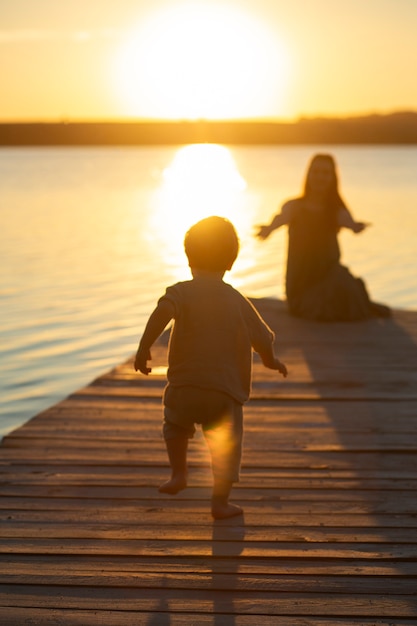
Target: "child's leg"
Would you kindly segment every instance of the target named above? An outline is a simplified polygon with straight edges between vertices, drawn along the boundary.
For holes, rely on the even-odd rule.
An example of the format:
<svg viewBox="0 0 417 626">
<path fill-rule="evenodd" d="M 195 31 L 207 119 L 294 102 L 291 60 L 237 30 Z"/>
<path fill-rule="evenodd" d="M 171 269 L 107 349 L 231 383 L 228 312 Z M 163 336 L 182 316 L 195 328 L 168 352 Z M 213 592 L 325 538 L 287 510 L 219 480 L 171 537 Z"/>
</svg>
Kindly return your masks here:
<svg viewBox="0 0 417 626">
<path fill-rule="evenodd" d="M 187 461 L 188 437 L 177 437 L 170 439 L 165 439 L 166 447 L 171 468 L 171 479 L 160 485 L 159 490 L 161 493 L 165 493 L 173 495 L 184 489 L 187 485 Z"/>
<path fill-rule="evenodd" d="M 203 425 L 203 431 L 212 457 L 213 485 L 211 508 L 212 516 L 216 519 L 223 519 L 243 513 L 242 507 L 229 503 L 229 497 L 233 483 L 239 481 L 239 475 L 242 447 L 243 421 L 242 406 L 232 400 L 220 422 L 216 426 Z"/>
<path fill-rule="evenodd" d="M 242 514 L 243 510 L 240 506 L 229 503 L 229 498 L 233 482 L 216 478 L 215 477 L 214 482 L 211 505 L 211 510 L 213 518 L 218 519 L 224 519 Z"/>
</svg>

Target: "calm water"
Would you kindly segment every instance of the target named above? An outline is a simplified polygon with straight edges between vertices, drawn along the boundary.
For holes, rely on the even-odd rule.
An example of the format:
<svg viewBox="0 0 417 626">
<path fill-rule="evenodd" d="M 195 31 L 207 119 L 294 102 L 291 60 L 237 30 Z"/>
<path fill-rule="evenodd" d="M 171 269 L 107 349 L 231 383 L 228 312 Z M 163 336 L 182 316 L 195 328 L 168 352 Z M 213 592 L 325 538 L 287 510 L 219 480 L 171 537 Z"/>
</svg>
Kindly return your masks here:
<svg viewBox="0 0 417 626">
<path fill-rule="evenodd" d="M 208 214 L 226 215 L 236 224 L 241 240 L 241 255 L 227 280 L 248 295 L 283 298 L 286 231 L 277 232 L 265 243 L 253 238 L 254 224 L 267 222 L 284 200 L 299 193 L 307 162 L 313 153 L 326 147 L 270 147 L 230 148 L 208 145 L 183 147 L 76 149 L 0 149 L 1 256 L 0 289 L 2 312 L 0 323 L 2 404 L 0 415 L 0 436 L 126 358 L 134 351 L 146 318 L 167 284 L 189 276 L 182 250 L 182 236 L 189 225 Z M 417 147 L 330 147 L 339 164 L 342 193 L 356 218 L 372 222 L 372 227 L 360 235 L 342 232 L 341 241 L 344 263 L 365 280 L 373 298 L 399 308 L 417 309 L 417 279 L 415 270 L 417 230 Z"/>
</svg>

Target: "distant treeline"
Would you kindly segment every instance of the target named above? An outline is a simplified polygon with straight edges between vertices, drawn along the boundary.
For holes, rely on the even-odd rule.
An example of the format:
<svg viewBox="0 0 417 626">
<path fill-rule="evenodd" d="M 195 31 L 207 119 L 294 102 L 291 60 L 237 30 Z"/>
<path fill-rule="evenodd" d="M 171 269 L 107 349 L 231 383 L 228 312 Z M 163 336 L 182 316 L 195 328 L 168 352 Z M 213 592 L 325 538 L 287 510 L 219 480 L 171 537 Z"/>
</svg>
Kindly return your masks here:
<svg viewBox="0 0 417 626">
<path fill-rule="evenodd" d="M 241 145 L 294 144 L 417 144 L 417 112 L 398 112 L 393 114 L 343 118 L 302 118 L 294 122 L 197 121 L 81 122 L 37 123 L 0 123 L 0 146 L 37 146 L 66 145 L 70 146 L 115 145 L 174 145 L 204 142 Z"/>
</svg>

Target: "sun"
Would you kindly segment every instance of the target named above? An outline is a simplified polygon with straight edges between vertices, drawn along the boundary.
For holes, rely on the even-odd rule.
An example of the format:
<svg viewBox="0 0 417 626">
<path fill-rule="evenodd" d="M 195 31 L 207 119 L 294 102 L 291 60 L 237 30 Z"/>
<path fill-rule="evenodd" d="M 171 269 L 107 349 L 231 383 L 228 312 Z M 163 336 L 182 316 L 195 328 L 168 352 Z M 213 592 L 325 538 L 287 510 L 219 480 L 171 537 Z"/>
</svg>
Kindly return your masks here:
<svg viewBox="0 0 417 626">
<path fill-rule="evenodd" d="M 273 110 L 278 115 L 283 104 L 289 71 L 289 58 L 283 42 L 278 40 L 264 24 L 242 11 L 224 4 L 191 2 L 177 5 L 156 13 L 128 33 L 115 57 L 113 71 L 115 87 L 123 114 L 130 116 L 175 119 L 212 119 L 253 118 L 267 116 Z"/>
</svg>

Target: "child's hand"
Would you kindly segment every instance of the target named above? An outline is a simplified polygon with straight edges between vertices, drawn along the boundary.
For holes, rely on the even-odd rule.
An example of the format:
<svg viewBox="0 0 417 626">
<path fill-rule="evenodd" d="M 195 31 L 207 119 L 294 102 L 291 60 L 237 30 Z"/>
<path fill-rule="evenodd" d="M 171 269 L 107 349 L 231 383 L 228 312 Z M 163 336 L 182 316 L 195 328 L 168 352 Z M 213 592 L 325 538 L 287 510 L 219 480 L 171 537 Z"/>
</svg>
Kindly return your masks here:
<svg viewBox="0 0 417 626">
<path fill-rule="evenodd" d="M 136 371 L 140 371 L 142 374 L 147 375 L 152 371 L 151 368 L 147 367 L 147 360 L 151 360 L 151 356 L 150 349 L 146 350 L 139 348 L 136 354 L 134 363 L 134 367 Z"/>
<path fill-rule="evenodd" d="M 277 370 L 285 377 L 287 377 L 288 373 L 287 369 L 284 363 L 283 363 L 276 357 L 271 348 L 271 352 L 264 354 L 260 354 L 263 363 L 268 369 Z"/>
<path fill-rule="evenodd" d="M 287 369 L 284 363 L 283 363 L 277 359 L 276 360 L 276 369 L 284 376 L 282 377 L 287 377 L 288 373 Z"/>
</svg>

